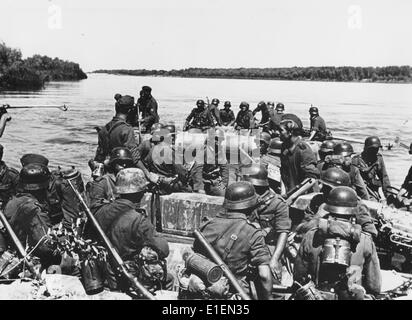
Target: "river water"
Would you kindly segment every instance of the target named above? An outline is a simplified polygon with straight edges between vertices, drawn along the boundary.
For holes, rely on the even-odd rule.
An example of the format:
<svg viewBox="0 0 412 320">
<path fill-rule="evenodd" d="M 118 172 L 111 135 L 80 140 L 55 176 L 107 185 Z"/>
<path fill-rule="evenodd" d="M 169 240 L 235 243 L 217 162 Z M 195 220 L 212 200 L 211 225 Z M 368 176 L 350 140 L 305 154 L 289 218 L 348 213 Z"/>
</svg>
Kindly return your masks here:
<svg viewBox="0 0 412 320">
<path fill-rule="evenodd" d="M 261 100 L 267 101 L 284 102 L 287 112 L 296 113 L 308 127 L 308 109 L 311 104 L 319 107 L 320 113 L 333 133 L 337 135 L 362 140 L 369 135 L 378 135 L 384 143 L 391 142 L 398 136 L 402 142 L 408 145 L 412 142 L 412 84 L 345 83 L 298 81 L 208 79 L 121 76 L 101 74 L 89 74 L 89 79 L 77 82 L 49 82 L 43 91 L 31 92 L 5 92 L 0 94 L 0 103 L 14 105 L 58 105 L 67 104 L 69 109 L 66 113 L 57 109 L 9 110 L 12 118 L 0 142 L 5 146 L 4 161 L 20 170 L 19 158 L 26 153 L 41 153 L 49 158 L 51 167 L 74 165 L 86 176 L 91 176 L 86 162 L 94 156 L 97 143 L 97 134 L 94 127 L 104 125 L 114 114 L 114 93 L 137 95 L 142 85 L 150 85 L 153 89 L 152 94 L 158 100 L 161 122 L 172 121 L 181 126 L 198 98 L 219 98 L 221 102 L 229 99 L 232 103 L 232 108 L 237 114 L 239 102 L 245 100 L 253 107 Z M 382 150 L 393 186 L 400 186 L 411 164 L 411 156 L 404 148 L 394 148 L 390 151 Z M 355 151 L 360 151 L 363 146 L 354 144 Z"/>
</svg>

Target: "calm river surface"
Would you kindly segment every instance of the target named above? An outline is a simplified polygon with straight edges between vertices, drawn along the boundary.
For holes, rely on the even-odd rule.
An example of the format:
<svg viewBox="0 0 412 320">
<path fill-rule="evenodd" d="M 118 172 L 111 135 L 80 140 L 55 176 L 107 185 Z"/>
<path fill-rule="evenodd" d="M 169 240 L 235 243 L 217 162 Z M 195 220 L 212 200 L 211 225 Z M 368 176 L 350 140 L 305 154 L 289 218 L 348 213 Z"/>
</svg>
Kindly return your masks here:
<svg viewBox="0 0 412 320">
<path fill-rule="evenodd" d="M 19 158 L 26 153 L 41 153 L 49 158 L 51 167 L 59 165 L 75 165 L 84 175 L 89 176 L 90 172 L 87 166 L 87 161 L 94 156 L 97 143 L 97 134 L 94 127 L 104 125 L 114 114 L 114 93 L 137 95 L 142 85 L 150 85 L 153 89 L 152 94 L 158 101 L 161 121 L 174 121 L 181 126 L 198 98 L 219 98 L 221 102 L 229 99 L 232 103 L 232 108 L 237 114 L 239 102 L 245 100 L 254 108 L 260 100 L 268 101 L 283 102 L 287 112 L 295 113 L 304 120 L 304 125 L 308 126 L 308 109 L 311 104 L 318 106 L 321 114 L 334 134 L 362 140 L 368 135 L 378 135 L 385 142 L 393 142 L 398 135 L 401 141 L 408 145 L 412 142 L 412 84 L 335 83 L 327 82 L 251 80 L 209 79 L 119 76 L 100 74 L 89 74 L 89 79 L 77 82 L 50 82 L 44 90 L 35 92 L 7 92 L 0 94 L 0 104 L 21 105 L 58 105 L 67 104 L 69 109 L 66 113 L 57 109 L 9 110 L 12 117 L 0 142 L 5 146 L 4 161 L 20 170 Z M 390 151 L 384 150 L 383 153 L 393 186 L 400 186 L 411 164 L 412 157 L 404 148 L 395 148 Z M 354 145 L 356 151 L 360 151 L 362 145 Z"/>
</svg>

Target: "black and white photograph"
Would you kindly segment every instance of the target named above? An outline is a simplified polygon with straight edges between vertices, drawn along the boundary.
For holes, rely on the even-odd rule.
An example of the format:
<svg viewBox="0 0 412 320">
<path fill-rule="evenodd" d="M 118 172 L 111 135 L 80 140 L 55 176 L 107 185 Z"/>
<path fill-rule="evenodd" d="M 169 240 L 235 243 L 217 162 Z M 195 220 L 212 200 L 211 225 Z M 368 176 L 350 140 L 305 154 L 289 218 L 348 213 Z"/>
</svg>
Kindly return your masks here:
<svg viewBox="0 0 412 320">
<path fill-rule="evenodd" d="M 0 300 L 139 300 L 157 318 L 203 318 L 226 315 L 241 317 L 253 315 L 263 300 L 276 300 L 292 309 L 295 300 L 412 300 L 412 1 L 395 0 L 287 0 L 69 0 L 0 0 Z M 157 300 L 156 305 L 142 300 Z"/>
</svg>

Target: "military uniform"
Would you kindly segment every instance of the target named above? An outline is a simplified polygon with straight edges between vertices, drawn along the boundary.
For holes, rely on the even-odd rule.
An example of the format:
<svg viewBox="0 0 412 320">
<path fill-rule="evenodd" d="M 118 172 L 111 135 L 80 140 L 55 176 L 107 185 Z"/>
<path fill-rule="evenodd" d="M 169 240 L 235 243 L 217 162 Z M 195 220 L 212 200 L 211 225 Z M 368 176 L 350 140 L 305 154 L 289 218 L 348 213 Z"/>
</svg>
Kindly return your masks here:
<svg viewBox="0 0 412 320">
<path fill-rule="evenodd" d="M 107 173 L 102 176 L 97 178 L 90 184 L 88 192 L 88 196 L 89 200 L 90 210 L 94 213 L 105 203 L 113 201 L 116 198 L 115 187 L 116 176 L 112 173 Z"/>
<path fill-rule="evenodd" d="M 212 115 L 215 120 L 217 125 L 220 126 L 222 125 L 222 122 L 220 116 L 220 111 L 217 105 L 211 104 L 209 105 L 209 109 Z"/>
<path fill-rule="evenodd" d="M 299 139 L 294 145 L 287 148 L 283 143 L 281 157 L 281 176 L 287 191 L 291 190 L 297 185 L 307 178 L 319 179 L 320 175 L 319 171 L 317 167 L 316 157 L 309 145 Z"/>
<path fill-rule="evenodd" d="M 127 147 L 132 152 L 133 160 L 137 165 L 138 159 L 137 149 L 138 145 L 135 139 L 134 131 L 131 125 L 119 117 L 115 117 L 101 129 L 98 134 L 98 146 L 94 160 L 101 163 L 105 161 L 111 150 L 117 147 Z"/>
<path fill-rule="evenodd" d="M 2 206 L 4 206 L 11 197 L 16 194 L 19 178 L 19 172 L 13 168 L 8 167 L 2 160 L 0 163 L 0 201 L 2 202 Z"/>
<path fill-rule="evenodd" d="M 149 99 L 138 98 L 138 102 L 139 106 L 139 111 L 141 112 L 142 118 L 142 125 L 146 128 L 146 132 L 150 132 L 150 129 L 154 123 L 159 123 L 158 106 L 157 102 L 151 95 Z"/>
<path fill-rule="evenodd" d="M 195 163 L 192 170 L 193 188 L 194 191 L 205 190 L 206 194 L 216 196 L 224 196 L 225 191 L 227 186 L 229 182 L 229 166 L 227 162 L 226 155 L 222 152 L 217 152 L 214 150 L 208 149 L 215 155 L 213 163 L 209 163 L 208 159 L 207 150 L 207 145 L 206 147 L 204 161 L 203 163 Z"/>
<path fill-rule="evenodd" d="M 225 109 L 221 109 L 220 112 L 220 117 L 222 125 L 226 126 L 228 125 L 235 120 L 235 116 L 233 111 L 231 109 L 227 110 Z"/>
<path fill-rule="evenodd" d="M 253 116 L 257 114 L 255 113 L 261 112 L 262 114 L 261 120 L 260 123 L 262 124 L 267 123 L 268 123 L 270 119 L 270 115 L 269 110 L 266 104 L 260 104 L 252 111 Z M 265 124 L 267 125 L 269 124 Z"/>
<path fill-rule="evenodd" d="M 260 228 L 249 222 L 245 214 L 237 212 L 227 212 L 223 213 L 218 213 L 215 218 L 201 226 L 200 230 L 206 239 L 212 246 L 235 276 L 241 283 L 247 291 L 248 286 L 245 280 L 250 267 L 257 267 L 261 265 L 269 265 L 270 259 L 270 253 L 268 248 L 265 243 L 264 232 Z M 197 240 L 194 241 L 194 251 L 210 258 L 208 254 Z"/>
<path fill-rule="evenodd" d="M 324 171 L 331 167 L 336 167 L 340 168 L 349 174 L 351 186 L 356 192 L 359 197 L 363 200 L 369 200 L 369 194 L 365 183 L 358 168 L 352 164 L 348 167 L 344 165 L 340 165 L 335 164 L 331 161 L 325 160 L 327 161 L 319 161 L 317 166 L 320 172 Z M 325 158 L 328 159 L 328 157 Z"/>
<path fill-rule="evenodd" d="M 372 190 L 376 192 L 378 191 L 379 187 L 381 187 L 386 197 L 388 187 L 390 187 L 390 181 L 386 169 L 382 155 L 378 152 L 376 159 L 372 161 L 368 161 L 365 157 L 363 153 L 352 158 L 352 162 L 360 171 L 360 173 L 364 180 L 367 186 Z"/>
<path fill-rule="evenodd" d="M 214 123 L 212 115 L 209 109 L 207 108 L 204 109 L 194 108 L 189 115 L 186 120 L 187 123 L 189 123 L 189 128 L 195 128 L 202 129 L 202 130 L 208 127 L 213 127 Z"/>
<path fill-rule="evenodd" d="M 407 191 L 409 197 L 412 196 L 412 167 L 411 167 L 401 187 Z"/>
<path fill-rule="evenodd" d="M 324 141 L 327 135 L 327 129 L 326 124 L 324 120 L 321 116 L 317 115 L 316 117 L 311 117 L 310 122 L 310 131 L 316 131 L 316 133 L 313 139 L 315 141 Z"/>
<path fill-rule="evenodd" d="M 260 205 L 256 208 L 257 214 L 257 219 L 260 225 L 264 229 L 268 228 L 271 230 L 266 237 L 266 243 L 273 245 L 276 245 L 276 239 L 278 234 L 284 232 L 288 233 L 291 228 L 291 221 L 289 217 L 289 210 L 284 199 L 269 189 L 269 190 L 259 197 Z"/>
<path fill-rule="evenodd" d="M 28 193 L 19 193 L 8 202 L 5 208 L 4 213 L 14 231 L 22 244 L 27 244 L 31 247 L 36 246 L 42 238 L 46 235 L 48 230 L 52 225 L 49 215 L 49 207 L 47 203 L 41 203 L 32 195 Z M 53 250 L 44 242 L 38 246 L 34 252 L 34 255 L 40 258 L 42 265 L 46 267 L 51 264 L 60 264 L 60 256 L 53 256 Z"/>
<path fill-rule="evenodd" d="M 237 130 L 242 129 L 254 129 L 255 127 L 254 117 L 252 111 L 248 110 L 244 111 L 241 110 L 237 115 L 235 123 L 236 123 L 236 128 Z"/>
<path fill-rule="evenodd" d="M 356 275 L 356 279 L 348 279 L 354 281 L 363 286 L 367 293 L 372 294 L 379 294 L 381 290 L 381 278 L 379 261 L 374 243 L 370 234 L 363 232 L 361 234 L 360 241 L 356 246 L 356 251 L 351 255 L 350 265 L 356 267 L 360 272 Z M 294 270 L 294 279 L 299 282 L 306 278 L 309 274 L 318 286 L 325 275 L 320 271 L 320 257 L 323 249 L 324 237 L 319 234 L 317 227 L 306 233 L 299 248 L 298 255 L 295 261 Z"/>
</svg>

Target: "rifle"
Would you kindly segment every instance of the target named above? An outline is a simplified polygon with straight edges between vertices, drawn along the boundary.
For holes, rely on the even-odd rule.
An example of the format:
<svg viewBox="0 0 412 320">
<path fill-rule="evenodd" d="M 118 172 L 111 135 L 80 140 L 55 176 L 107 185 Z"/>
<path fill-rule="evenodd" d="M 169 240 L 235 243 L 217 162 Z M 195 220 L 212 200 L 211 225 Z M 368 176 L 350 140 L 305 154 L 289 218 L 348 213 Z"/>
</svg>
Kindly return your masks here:
<svg viewBox="0 0 412 320">
<path fill-rule="evenodd" d="M 315 181 L 317 180 L 312 178 L 308 178 L 293 188 L 287 193 L 285 198 L 286 200 L 287 205 L 289 206 L 293 203 L 295 199 L 307 191 L 314 186 L 317 181 Z"/>
<path fill-rule="evenodd" d="M 88 219 L 90 220 L 98 233 L 103 243 L 109 254 L 112 258 L 115 264 L 115 269 L 119 275 L 126 279 L 129 285 L 135 290 L 139 291 L 147 298 L 151 300 L 157 300 L 137 279 L 130 274 L 124 262 L 100 226 L 96 219 L 93 215 L 79 192 L 72 183 L 71 179 L 68 178 L 67 180 L 70 186 L 74 192 L 76 196 L 84 208 Z"/>
<path fill-rule="evenodd" d="M 28 109 L 47 108 L 57 108 L 63 111 L 67 111 L 68 109 L 68 108 L 65 104 L 62 106 L 56 105 L 40 106 L 42 105 L 34 106 L 11 106 L 8 104 L 3 104 L 1 108 L 5 109 L 3 110 L 10 109 Z"/>
<path fill-rule="evenodd" d="M 194 236 L 206 250 L 214 263 L 216 263 L 223 271 L 225 275 L 228 279 L 232 285 L 239 294 L 243 300 L 252 300 L 249 296 L 240 285 L 235 277 L 228 267 L 223 261 L 199 230 L 194 230 Z"/>
<path fill-rule="evenodd" d="M 29 270 L 34 274 L 36 278 L 39 278 L 40 276 L 39 272 L 35 269 L 33 265 L 22 244 L 13 230 L 2 210 L 0 210 L 0 219 L 7 232 L 9 235 L 17 250 L 18 255 L 24 260 Z"/>
</svg>

